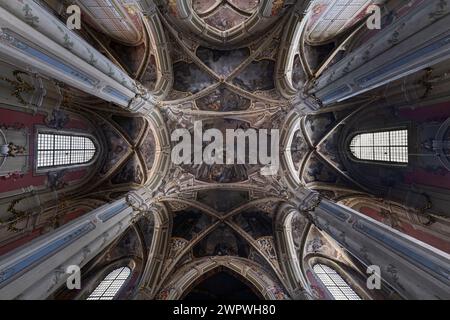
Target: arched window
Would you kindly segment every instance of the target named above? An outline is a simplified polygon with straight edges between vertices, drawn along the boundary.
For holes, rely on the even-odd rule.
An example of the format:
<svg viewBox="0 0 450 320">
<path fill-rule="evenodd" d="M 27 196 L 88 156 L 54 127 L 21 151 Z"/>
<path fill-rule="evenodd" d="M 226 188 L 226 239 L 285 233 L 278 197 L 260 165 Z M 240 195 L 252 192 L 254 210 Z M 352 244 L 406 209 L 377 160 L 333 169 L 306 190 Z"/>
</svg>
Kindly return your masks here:
<svg viewBox="0 0 450 320">
<path fill-rule="evenodd" d="M 387 131 L 364 133 L 354 136 L 350 143 L 350 150 L 354 157 L 361 160 L 396 163 L 400 163 L 403 164 L 408 163 L 408 130 L 393 130 L 391 131 Z"/>
<path fill-rule="evenodd" d="M 76 165 L 88 163 L 92 160 L 96 152 L 96 148 L 92 140 L 85 136 L 48 133 L 38 133 L 37 160 L 37 168 L 40 169 L 50 168 L 64 166 Z"/>
<path fill-rule="evenodd" d="M 110 272 L 91 294 L 86 300 L 113 300 L 128 278 L 130 276 L 131 272 L 130 268 L 126 267 L 121 267 Z"/>
<path fill-rule="evenodd" d="M 362 300 L 356 293 L 340 275 L 333 269 L 326 265 L 322 264 L 315 264 L 313 268 L 314 271 L 321 281 L 331 294 L 335 300 Z"/>
</svg>

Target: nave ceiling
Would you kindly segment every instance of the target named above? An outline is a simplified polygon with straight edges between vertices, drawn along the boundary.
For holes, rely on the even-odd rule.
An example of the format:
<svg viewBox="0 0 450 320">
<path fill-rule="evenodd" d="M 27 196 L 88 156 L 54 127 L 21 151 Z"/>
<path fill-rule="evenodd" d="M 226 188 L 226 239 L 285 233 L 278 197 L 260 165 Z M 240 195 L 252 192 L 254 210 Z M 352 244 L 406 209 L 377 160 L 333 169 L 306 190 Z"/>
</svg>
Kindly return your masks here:
<svg viewBox="0 0 450 320">
<path fill-rule="evenodd" d="M 448 144 L 441 145 L 441 160 L 432 163 L 426 160 L 398 170 L 366 167 L 353 161 L 347 146 L 354 132 L 376 126 L 405 124 L 421 133 L 414 136 L 416 153 L 435 152 L 434 133 L 448 143 L 450 113 L 438 108 L 431 119 L 420 119 L 421 108 L 450 101 L 444 89 L 434 83 L 448 80 L 447 67 L 443 61 L 433 64 L 432 75 L 428 65 L 415 72 L 359 91 L 356 85 L 334 91 L 328 86 L 365 69 L 352 64 L 364 54 L 366 61 L 372 61 L 367 46 L 375 47 L 381 36 L 375 31 L 366 30 L 367 8 L 375 4 L 383 7 L 383 21 L 388 26 L 423 5 L 423 1 L 411 1 L 412 7 L 397 1 L 369 0 L 365 1 L 223 0 L 132 0 L 93 1 L 73 0 L 83 11 L 83 28 L 75 34 L 52 36 L 48 27 L 40 30 L 78 58 L 95 49 L 108 61 L 102 67 L 92 53 L 85 70 L 100 70 L 114 81 L 114 86 L 99 84 L 86 91 L 77 83 L 65 83 L 42 73 L 38 64 L 34 69 L 2 58 L 1 65 L 10 87 L 18 86 L 13 70 L 23 68 L 25 82 L 32 83 L 42 78 L 44 90 L 57 96 L 59 117 L 79 117 L 89 125 L 89 134 L 96 138 L 98 159 L 83 179 L 70 186 L 54 183 L 39 189 L 41 209 L 33 211 L 35 203 L 8 193 L 0 202 L 0 208 L 8 208 L 0 217 L 3 224 L 19 235 L 0 234 L 0 249 L 21 238 L 20 231 L 41 230 L 32 237 L 44 234 L 69 222 L 65 217 L 73 208 L 87 206 L 78 216 L 124 197 L 136 215 L 143 214 L 125 234 L 111 242 L 107 250 L 85 266 L 90 275 L 122 260 L 140 273 L 127 291 L 145 299 L 175 299 L 184 297 L 204 279 L 223 269 L 249 281 L 248 286 L 256 289 L 257 296 L 272 299 L 329 298 L 314 276 L 312 261 L 329 261 L 359 280 L 364 265 L 343 248 L 344 232 L 335 238 L 313 225 L 315 221 L 309 213 L 323 199 L 350 206 L 396 229 L 449 252 L 450 227 L 446 209 L 449 185 L 433 175 L 431 185 L 424 182 L 425 178 L 414 173 L 417 168 L 448 175 Z M 262 175 L 260 164 L 174 164 L 169 155 L 176 144 L 170 136 L 176 129 L 186 129 L 195 136 L 194 122 L 202 121 L 203 129 L 216 129 L 225 135 L 227 129 L 280 130 L 280 168 L 275 175 Z M 395 281 L 381 293 L 372 296 L 359 286 L 357 292 L 364 298 L 399 298 L 407 295 L 399 292 Z M 41 5 L 62 21 L 67 18 L 64 4 L 49 0 L 40 0 Z M 12 111 L 31 104 L 33 88 L 21 93 L 28 103 L 8 102 Z M 33 21 L 33 11 L 25 12 L 29 26 L 43 25 L 42 15 Z M 305 200 L 299 194 L 303 188 L 317 192 L 317 198 Z M 393 46 L 408 28 L 403 25 L 390 40 Z M 440 9 L 439 19 L 448 19 L 448 3 Z M 73 294 L 59 290 L 54 297 L 75 298 Z M 51 114 L 53 110 L 42 103 L 42 114 Z M 97 277 L 92 276 L 89 281 L 91 288 Z M 304 288 L 306 283 L 312 284 L 309 291 Z M 147 212 L 159 212 L 153 218 Z M 75 297 L 85 297 L 87 290 Z M 37 222 L 29 219 L 41 215 Z"/>
</svg>

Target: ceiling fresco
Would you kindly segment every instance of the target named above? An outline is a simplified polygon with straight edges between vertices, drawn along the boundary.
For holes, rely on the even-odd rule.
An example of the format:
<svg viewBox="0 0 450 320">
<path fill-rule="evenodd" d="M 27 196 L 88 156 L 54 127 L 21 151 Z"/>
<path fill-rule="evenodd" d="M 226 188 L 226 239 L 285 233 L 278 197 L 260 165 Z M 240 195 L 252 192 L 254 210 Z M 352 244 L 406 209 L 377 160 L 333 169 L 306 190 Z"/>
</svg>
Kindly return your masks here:
<svg viewBox="0 0 450 320">
<path fill-rule="evenodd" d="M 68 2 L 15 0 L 1 4 L 0 15 L 0 252 L 10 259 L 31 241 L 37 246 L 30 251 L 36 263 L 49 260 L 49 282 L 38 279 L 27 287 L 32 298 L 86 299 L 108 273 L 121 268 L 131 275 L 110 299 L 224 299 L 230 294 L 247 299 L 300 300 L 333 299 L 333 293 L 314 271 L 316 264 L 334 269 L 359 299 L 431 298 L 433 294 L 412 281 L 417 277 L 436 291 L 434 298 L 449 297 L 442 280 L 450 235 L 449 215 L 450 141 L 448 25 L 450 14 L 448 1 L 430 0 L 434 6 L 426 6 L 423 0 L 409 1 L 409 6 L 398 0 L 179 0 L 74 0 L 72 4 L 81 7 L 83 28 L 73 30 L 64 24 Z M 26 260 L 4 260 L 0 255 L 0 300 L 6 286 L 9 298 L 28 297 L 16 283 L 22 274 L 37 272 Z M 84 142 L 78 151 L 71 145 L 42 150 L 42 133 L 55 136 L 88 137 L 94 146 L 92 161 L 71 162 L 72 153 L 90 151 Z M 63 289 L 62 253 L 80 265 L 87 284 L 76 292 Z M 378 264 L 383 268 L 383 288 L 374 293 L 364 287 L 366 266 Z M 65 166 L 38 166 L 40 153 L 63 154 L 71 159 Z M 365 27 L 373 4 L 381 10 L 386 33 Z M 432 27 L 439 31 L 431 39 L 425 31 Z M 73 247 L 76 252 L 70 255 L 65 250 Z M 12 31 L 11 21 L 20 21 Z M 394 159 L 405 155 L 407 162 Z"/>
</svg>

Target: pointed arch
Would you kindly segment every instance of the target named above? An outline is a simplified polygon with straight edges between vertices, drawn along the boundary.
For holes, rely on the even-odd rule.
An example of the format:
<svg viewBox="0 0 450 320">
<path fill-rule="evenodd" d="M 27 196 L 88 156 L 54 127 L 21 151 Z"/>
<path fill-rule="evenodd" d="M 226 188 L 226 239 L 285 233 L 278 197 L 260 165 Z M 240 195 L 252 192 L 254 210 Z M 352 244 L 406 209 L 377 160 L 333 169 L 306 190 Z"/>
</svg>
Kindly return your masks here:
<svg viewBox="0 0 450 320">
<path fill-rule="evenodd" d="M 179 269 L 163 287 L 159 292 L 156 298 L 162 300 L 178 300 L 184 296 L 187 290 L 193 286 L 202 277 L 212 271 L 227 269 L 245 279 L 264 299 L 271 300 L 285 300 L 290 299 L 284 288 L 269 274 L 258 265 L 247 259 L 234 257 L 207 257 L 195 261 Z"/>
<path fill-rule="evenodd" d="M 304 276 L 301 265 L 302 261 L 299 259 L 295 243 L 294 242 L 294 233 L 298 232 L 297 235 L 300 246 L 300 250 L 302 250 L 304 241 L 306 237 L 311 224 L 304 219 L 304 224 L 301 226 L 303 230 L 294 230 L 293 221 L 296 215 L 300 215 L 297 209 L 288 204 L 285 204 L 279 209 L 275 223 L 275 234 L 279 261 L 281 268 L 286 276 L 293 296 L 297 296 L 301 293 L 300 298 L 304 298 L 311 299 L 311 290 Z"/>
</svg>

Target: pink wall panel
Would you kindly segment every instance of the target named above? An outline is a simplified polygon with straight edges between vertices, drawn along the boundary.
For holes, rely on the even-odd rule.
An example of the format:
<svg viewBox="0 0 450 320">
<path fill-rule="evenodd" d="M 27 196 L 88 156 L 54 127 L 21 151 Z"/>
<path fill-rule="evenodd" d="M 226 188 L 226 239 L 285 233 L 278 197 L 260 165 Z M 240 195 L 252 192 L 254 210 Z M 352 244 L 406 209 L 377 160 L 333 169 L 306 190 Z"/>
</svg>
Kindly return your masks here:
<svg viewBox="0 0 450 320">
<path fill-rule="evenodd" d="M 400 226 L 395 229 L 397 229 L 412 237 L 428 244 L 445 252 L 450 253 L 450 243 L 431 234 L 414 228 L 410 223 L 401 222 Z M 384 223 L 383 217 L 376 209 L 368 207 L 361 207 L 359 211 L 364 214 L 380 222 Z"/>
<path fill-rule="evenodd" d="M 419 122 L 423 122 L 444 120 L 450 117 L 450 102 L 445 102 L 437 104 L 434 105 L 426 106 L 414 109 L 403 109 L 399 110 L 399 116 L 404 119 L 414 120 Z"/>
<path fill-rule="evenodd" d="M 413 172 L 405 174 L 405 183 L 410 184 L 418 184 L 436 187 L 439 188 L 450 189 L 450 172 L 446 171 L 437 173 L 431 172 L 421 168 L 416 168 Z"/>
</svg>

